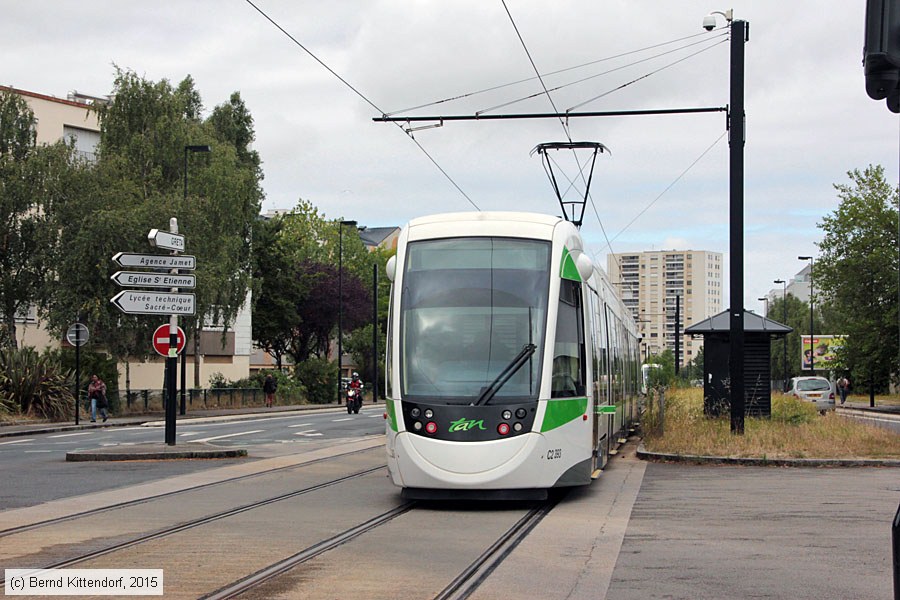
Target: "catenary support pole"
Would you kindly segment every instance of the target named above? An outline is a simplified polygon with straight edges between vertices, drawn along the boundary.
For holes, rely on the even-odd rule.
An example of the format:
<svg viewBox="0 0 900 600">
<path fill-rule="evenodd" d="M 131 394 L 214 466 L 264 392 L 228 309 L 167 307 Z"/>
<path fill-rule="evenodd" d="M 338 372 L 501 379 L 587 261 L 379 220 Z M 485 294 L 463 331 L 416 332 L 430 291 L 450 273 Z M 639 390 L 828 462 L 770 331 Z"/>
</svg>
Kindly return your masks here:
<svg viewBox="0 0 900 600">
<path fill-rule="evenodd" d="M 744 314 L 743 301 L 744 291 L 743 278 L 744 274 L 743 261 L 744 232 L 743 201 L 745 125 L 744 92 L 744 45 L 748 38 L 749 24 L 741 19 L 731 22 L 730 59 L 731 64 L 729 120 L 729 135 L 730 157 L 729 163 L 730 253 L 730 299 L 729 322 L 730 344 L 729 359 L 731 426 L 732 433 L 742 435 L 744 431 L 744 412 L 745 408 L 744 387 Z"/>
</svg>

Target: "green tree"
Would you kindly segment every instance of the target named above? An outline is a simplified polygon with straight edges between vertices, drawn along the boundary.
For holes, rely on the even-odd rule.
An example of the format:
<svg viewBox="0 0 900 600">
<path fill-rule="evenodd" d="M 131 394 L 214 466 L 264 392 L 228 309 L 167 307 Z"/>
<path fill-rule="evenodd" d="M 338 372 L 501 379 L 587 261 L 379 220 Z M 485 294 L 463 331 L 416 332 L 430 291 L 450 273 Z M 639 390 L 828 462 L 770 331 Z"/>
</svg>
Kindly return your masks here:
<svg viewBox="0 0 900 600">
<path fill-rule="evenodd" d="M 42 291 L 52 280 L 51 265 L 55 246 L 50 216 L 55 207 L 68 201 L 80 187 L 78 180 L 83 166 L 77 162 L 72 146 L 61 141 L 51 145 L 36 145 L 36 121 L 33 113 L 23 98 L 16 93 L 3 91 L 0 95 L 0 225 L 0 318 L 0 346 L 17 346 L 15 315 L 42 301 Z"/>
<path fill-rule="evenodd" d="M 770 370 L 772 379 L 776 380 L 787 379 L 801 374 L 802 336 L 809 334 L 810 320 L 810 313 L 809 304 L 798 299 L 793 294 L 788 294 L 785 299 L 777 298 L 769 306 L 768 318 L 791 327 L 793 331 L 787 335 L 787 374 L 784 369 L 784 339 L 780 337 L 771 339 L 771 361 Z M 826 320 L 827 312 L 822 306 L 818 306 L 818 310 L 814 310 L 813 317 L 813 324 L 816 334 L 830 334 L 832 330 L 828 320 Z M 787 309 L 787 318 L 784 317 L 785 305 Z"/>
<path fill-rule="evenodd" d="M 836 210 L 825 217 L 819 225 L 826 236 L 819 245 L 821 255 L 815 266 L 813 275 L 819 283 L 823 299 L 833 312 L 837 328 L 833 331 L 847 336 L 840 358 L 844 366 L 850 369 L 858 390 L 864 382 L 873 381 L 877 390 L 884 390 L 891 375 L 897 376 L 900 335 L 898 325 L 898 189 L 885 179 L 883 166 L 870 166 L 861 172 L 857 169 L 849 172 L 850 184 L 834 184 L 841 202 Z"/>
<path fill-rule="evenodd" d="M 253 236 L 254 280 L 253 338 L 258 346 L 275 358 L 278 370 L 282 370 L 284 357 L 290 353 L 292 333 L 301 324 L 296 302 L 301 293 L 296 263 L 288 257 L 292 254 L 290 244 L 297 239 L 284 234 L 285 219 L 281 215 L 268 220 L 260 220 L 256 223 Z"/>
<path fill-rule="evenodd" d="M 346 351 L 352 355 L 355 363 L 359 365 L 361 378 L 368 382 L 374 381 L 375 370 L 378 369 L 379 388 L 383 390 L 385 365 L 384 360 L 386 348 L 386 336 L 391 284 L 386 275 L 385 266 L 389 258 L 396 254 L 396 250 L 390 249 L 376 248 L 367 255 L 370 262 L 368 279 L 372 280 L 372 265 L 377 265 L 378 273 L 378 287 L 376 291 L 378 302 L 376 326 L 378 327 L 378 335 L 377 360 L 373 360 L 372 353 L 372 307 L 369 308 L 369 322 L 362 328 L 351 333 L 345 343 Z M 381 394 L 379 390 L 375 392 Z"/>
<path fill-rule="evenodd" d="M 667 349 L 658 354 L 650 356 L 646 359 L 645 364 L 656 364 L 662 368 L 656 369 L 651 369 L 648 373 L 648 387 L 653 388 L 665 388 L 675 379 L 674 368 L 674 351 Z"/>
<path fill-rule="evenodd" d="M 87 315 L 93 336 L 120 360 L 147 355 L 150 330 L 160 323 L 155 319 L 120 314 L 108 301 L 118 291 L 108 278 L 116 269 L 111 257 L 118 251 L 140 252 L 147 247 L 146 236 L 150 228 L 168 230 L 170 216 L 178 218 L 179 232 L 187 237 L 187 252 L 197 257 L 196 317 L 184 324 L 196 333 L 204 319 L 229 327 L 247 296 L 251 275 L 251 228 L 258 215 L 262 195 L 259 169 L 239 161 L 237 149 L 208 121 L 201 121 L 202 102 L 189 76 L 174 89 L 168 81 L 153 82 L 118 68 L 114 85 L 115 102 L 100 109 L 101 137 L 91 190 L 53 212 L 61 243 L 68 251 L 60 254 L 54 270 L 58 281 L 47 315 L 52 330 L 61 331 L 74 314 Z M 202 157 L 187 156 L 190 175 L 187 202 L 184 197 L 186 145 L 209 144 L 213 152 Z M 199 384 L 199 370 L 195 367 L 195 385 Z"/>
</svg>

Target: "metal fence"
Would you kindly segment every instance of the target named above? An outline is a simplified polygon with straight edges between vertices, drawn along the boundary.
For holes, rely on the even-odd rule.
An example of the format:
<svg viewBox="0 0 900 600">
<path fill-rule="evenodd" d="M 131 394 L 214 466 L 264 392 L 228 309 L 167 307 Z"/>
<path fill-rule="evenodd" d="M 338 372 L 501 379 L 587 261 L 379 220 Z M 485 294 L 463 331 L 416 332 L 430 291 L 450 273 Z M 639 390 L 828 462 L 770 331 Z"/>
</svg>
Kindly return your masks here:
<svg viewBox="0 0 900 600">
<path fill-rule="evenodd" d="M 187 407 L 197 409 L 237 408 L 262 405 L 265 401 L 265 394 L 261 388 L 209 388 L 185 390 L 185 403 Z M 121 390 L 107 394 L 113 413 L 135 413 L 164 411 L 166 402 L 166 391 L 162 389 L 140 389 L 128 391 Z M 283 405 L 287 399 L 276 396 L 276 402 Z M 181 391 L 176 393 L 175 401 L 181 403 Z"/>
</svg>

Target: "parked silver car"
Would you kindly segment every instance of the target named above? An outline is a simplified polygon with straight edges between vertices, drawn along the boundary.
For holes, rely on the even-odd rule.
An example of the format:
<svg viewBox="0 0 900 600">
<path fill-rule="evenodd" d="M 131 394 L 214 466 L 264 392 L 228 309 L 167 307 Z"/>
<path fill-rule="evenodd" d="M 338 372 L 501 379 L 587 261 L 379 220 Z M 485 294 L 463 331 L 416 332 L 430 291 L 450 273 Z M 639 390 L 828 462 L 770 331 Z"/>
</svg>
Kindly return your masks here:
<svg viewBox="0 0 900 600">
<path fill-rule="evenodd" d="M 823 412 L 826 410 L 833 410 L 835 407 L 835 391 L 833 383 L 824 377 L 812 376 L 792 377 L 789 394 L 799 399 L 809 401 L 815 403 L 817 410 Z"/>
</svg>

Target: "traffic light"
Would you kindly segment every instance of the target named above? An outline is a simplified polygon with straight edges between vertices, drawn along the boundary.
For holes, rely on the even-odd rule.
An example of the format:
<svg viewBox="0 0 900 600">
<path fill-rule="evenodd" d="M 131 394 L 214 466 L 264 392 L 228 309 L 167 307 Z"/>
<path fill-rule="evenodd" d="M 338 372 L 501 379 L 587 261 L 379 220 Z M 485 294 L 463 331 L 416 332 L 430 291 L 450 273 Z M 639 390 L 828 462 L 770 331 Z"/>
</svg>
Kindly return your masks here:
<svg viewBox="0 0 900 600">
<path fill-rule="evenodd" d="M 900 114 L 900 0 L 867 0 L 866 13 L 864 57 L 863 61 L 866 81 L 866 92 L 874 100 L 885 99 L 889 110 Z"/>
</svg>

